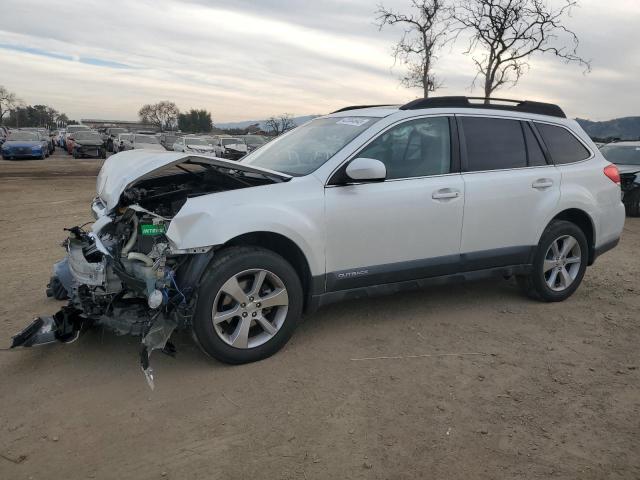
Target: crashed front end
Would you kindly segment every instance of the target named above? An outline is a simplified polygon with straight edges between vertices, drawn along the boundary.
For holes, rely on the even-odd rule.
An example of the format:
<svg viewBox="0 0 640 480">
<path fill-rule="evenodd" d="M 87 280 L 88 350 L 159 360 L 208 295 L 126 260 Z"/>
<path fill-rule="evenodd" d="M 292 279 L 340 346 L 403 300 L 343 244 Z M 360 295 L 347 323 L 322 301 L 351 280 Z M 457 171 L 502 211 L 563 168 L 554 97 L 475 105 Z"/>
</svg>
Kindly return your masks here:
<svg viewBox="0 0 640 480">
<path fill-rule="evenodd" d="M 268 184 L 280 179 L 263 172 L 238 170 L 238 164 L 220 159 L 196 157 L 180 153 L 162 153 L 154 163 L 151 151 L 144 154 L 132 151 L 119 154 L 108 159 L 98 177 L 98 194 L 91 207 L 95 221 L 90 227 L 68 227 L 69 236 L 62 245 L 67 255 L 54 265 L 54 270 L 47 294 L 58 299 L 68 298 L 68 304 L 51 317 L 40 317 L 13 338 L 12 347 L 31 346 L 58 341 L 67 342 L 75 340 L 82 331 L 98 325 L 119 335 L 141 336 L 140 360 L 149 384 L 153 389 L 153 374 L 149 364 L 149 356 L 153 350 L 161 350 L 171 355 L 175 350 L 168 340 L 175 330 L 188 330 L 191 325 L 191 315 L 195 305 L 197 284 L 214 254 L 214 246 L 180 249 L 167 233 L 170 223 L 189 199 L 225 191 Z M 118 156 L 142 161 L 130 168 Z"/>
</svg>

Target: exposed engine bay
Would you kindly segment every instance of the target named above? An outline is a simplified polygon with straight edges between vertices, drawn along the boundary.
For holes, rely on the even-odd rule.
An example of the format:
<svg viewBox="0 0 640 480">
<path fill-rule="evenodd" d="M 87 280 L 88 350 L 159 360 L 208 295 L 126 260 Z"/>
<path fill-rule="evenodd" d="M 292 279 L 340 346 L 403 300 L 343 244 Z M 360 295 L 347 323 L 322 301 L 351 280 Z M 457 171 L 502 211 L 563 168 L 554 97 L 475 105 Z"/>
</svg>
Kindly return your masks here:
<svg viewBox="0 0 640 480">
<path fill-rule="evenodd" d="M 51 317 L 40 317 L 14 338 L 12 347 L 30 346 L 57 341 L 68 342 L 76 339 L 82 331 L 95 326 L 100 326 L 119 335 L 142 336 L 141 365 L 149 384 L 153 389 L 153 372 L 149 365 L 149 356 L 153 350 L 161 350 L 170 355 L 176 352 L 169 339 L 175 329 L 187 330 L 190 326 L 191 313 L 195 304 L 197 283 L 214 254 L 215 247 L 209 246 L 188 251 L 176 249 L 166 235 L 170 222 L 189 198 L 272 183 L 276 180 L 268 175 L 252 172 L 245 172 L 213 164 L 201 159 L 191 158 L 154 170 L 124 188 L 115 208 L 108 210 L 98 196 L 91 207 L 97 220 L 92 224 L 68 228 L 69 235 L 62 245 L 66 252 L 66 257 L 54 265 L 54 272 L 47 294 L 58 299 L 68 299 L 68 305 Z"/>
</svg>

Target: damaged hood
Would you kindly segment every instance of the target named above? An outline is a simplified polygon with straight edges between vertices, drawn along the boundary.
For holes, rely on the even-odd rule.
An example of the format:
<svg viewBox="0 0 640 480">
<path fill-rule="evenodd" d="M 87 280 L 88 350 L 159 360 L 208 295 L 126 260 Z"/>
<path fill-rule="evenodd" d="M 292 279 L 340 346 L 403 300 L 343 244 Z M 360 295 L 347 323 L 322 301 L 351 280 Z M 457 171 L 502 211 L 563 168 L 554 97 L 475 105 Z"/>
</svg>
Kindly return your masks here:
<svg viewBox="0 0 640 480">
<path fill-rule="evenodd" d="M 250 173 L 266 174 L 270 177 L 282 180 L 289 180 L 291 176 L 271 170 L 240 163 L 236 161 L 186 152 L 138 150 L 128 150 L 111 156 L 105 161 L 97 177 L 97 195 L 103 202 L 107 212 L 111 211 L 118 203 L 120 197 L 124 190 L 143 177 L 159 169 L 184 162 L 190 159 L 196 159 L 201 162 L 212 165 Z"/>
</svg>

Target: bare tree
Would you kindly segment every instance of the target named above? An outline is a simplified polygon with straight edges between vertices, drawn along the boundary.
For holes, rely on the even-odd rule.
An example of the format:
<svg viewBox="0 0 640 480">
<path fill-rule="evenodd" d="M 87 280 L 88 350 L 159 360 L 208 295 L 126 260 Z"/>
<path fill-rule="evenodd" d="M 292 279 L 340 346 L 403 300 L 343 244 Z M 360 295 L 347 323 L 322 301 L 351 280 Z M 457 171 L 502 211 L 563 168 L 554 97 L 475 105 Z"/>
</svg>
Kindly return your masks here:
<svg viewBox="0 0 640 480">
<path fill-rule="evenodd" d="M 529 67 L 529 58 L 535 53 L 548 53 L 556 56 L 568 63 L 577 63 L 583 65 L 586 71 L 590 71 L 590 63 L 576 54 L 579 43 L 577 35 L 563 24 L 564 19 L 578 3 L 576 0 L 562 0 L 561 6 L 557 8 L 550 7 L 546 0 L 461 0 L 456 7 L 455 18 L 461 23 L 462 28 L 470 30 L 472 34 L 469 47 L 465 53 L 479 53 L 473 57 L 477 72 L 473 85 L 480 77 L 483 81 L 484 94 L 487 99 L 497 90 L 507 84 L 515 85 Z"/>
<path fill-rule="evenodd" d="M 17 97 L 14 93 L 10 92 L 4 87 L 0 85 L 0 124 L 2 124 L 4 117 L 9 114 L 10 111 L 14 110 L 19 107 L 23 103 Z"/>
<path fill-rule="evenodd" d="M 168 101 L 162 101 L 156 104 L 146 104 L 139 110 L 138 114 L 142 122 L 153 124 L 161 130 L 172 128 L 176 124 L 179 113 L 179 110 L 175 103 Z"/>
<path fill-rule="evenodd" d="M 393 48 L 394 61 L 404 64 L 407 68 L 407 72 L 401 79 L 401 83 L 408 88 L 422 87 L 424 98 L 428 97 L 430 93 L 443 86 L 433 72 L 438 50 L 443 47 L 451 37 L 452 9 L 446 5 L 445 0 L 411 0 L 411 6 L 417 12 L 407 15 L 398 13 L 379 5 L 377 12 L 377 23 L 380 30 L 385 26 L 402 25 L 405 29 L 401 39 Z"/>
<path fill-rule="evenodd" d="M 273 132 L 277 136 L 296 126 L 290 114 L 285 113 L 278 116 L 272 116 L 265 122 L 267 130 Z"/>
</svg>

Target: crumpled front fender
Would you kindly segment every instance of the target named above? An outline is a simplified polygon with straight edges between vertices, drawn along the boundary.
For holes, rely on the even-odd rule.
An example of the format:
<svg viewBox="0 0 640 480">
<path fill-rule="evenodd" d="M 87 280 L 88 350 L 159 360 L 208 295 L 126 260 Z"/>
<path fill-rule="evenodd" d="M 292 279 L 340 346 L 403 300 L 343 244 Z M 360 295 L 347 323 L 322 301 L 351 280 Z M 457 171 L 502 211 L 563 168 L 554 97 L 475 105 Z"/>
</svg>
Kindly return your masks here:
<svg viewBox="0 0 640 480">
<path fill-rule="evenodd" d="M 323 188 L 317 185 L 317 181 L 310 176 L 305 182 L 269 185 L 220 193 L 189 199 L 171 222 L 166 234 L 174 248 L 182 250 L 221 245 L 241 235 L 258 232 L 268 232 L 282 235 L 294 242 L 306 256 L 312 275 L 324 274 L 324 259 L 322 255 L 324 251 L 325 235 L 322 223 L 323 215 Z"/>
</svg>

